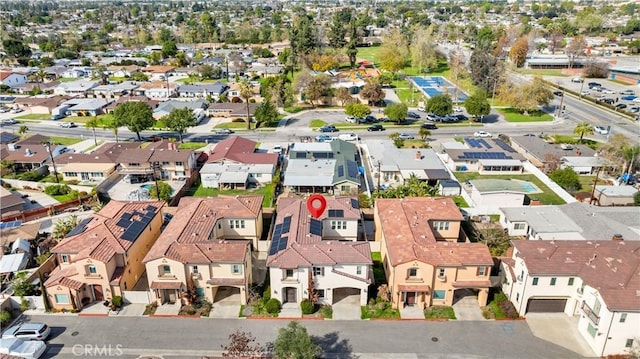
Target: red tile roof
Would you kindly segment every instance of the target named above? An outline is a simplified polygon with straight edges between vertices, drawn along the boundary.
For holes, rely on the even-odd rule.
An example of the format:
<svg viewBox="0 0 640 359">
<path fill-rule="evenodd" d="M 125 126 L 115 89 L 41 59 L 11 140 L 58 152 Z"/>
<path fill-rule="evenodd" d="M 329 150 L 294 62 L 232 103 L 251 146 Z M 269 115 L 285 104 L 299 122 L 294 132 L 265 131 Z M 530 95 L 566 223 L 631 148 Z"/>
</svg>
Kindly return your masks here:
<svg viewBox="0 0 640 359">
<path fill-rule="evenodd" d="M 69 288 L 77 290 L 81 289 L 84 283 L 68 278 L 78 274 L 76 267 L 72 265 L 67 265 L 63 267 L 57 267 L 50 273 L 49 278 L 45 281 L 44 285 L 48 288 L 54 286 L 60 285 Z"/>
<path fill-rule="evenodd" d="M 553 241 L 512 241 L 517 256 L 523 259 L 530 275 L 556 275 L 577 276 L 581 278 L 585 284 L 598 290 L 610 311 L 640 311 L 640 242 L 632 241 L 609 241 L 555 240 Z"/>
<path fill-rule="evenodd" d="M 278 154 L 272 153 L 255 153 L 257 142 L 241 137 L 235 136 L 219 142 L 209 153 L 207 163 L 216 162 L 221 162 L 227 160 L 233 161 L 245 164 L 268 164 L 277 165 L 278 158 Z"/>
<path fill-rule="evenodd" d="M 243 278 L 213 278 L 209 280 L 208 279 L 207 284 L 216 285 L 244 285 L 245 283 L 245 279 Z"/>
<path fill-rule="evenodd" d="M 168 258 L 184 263 L 212 263 L 229 262 L 233 263 L 244 262 L 250 241 L 244 240 L 231 240 L 209 239 L 218 221 L 227 218 L 256 220 L 261 213 L 263 196 L 220 196 L 206 198 L 186 197 L 182 198 L 177 209 L 177 214 L 169 223 L 154 245 L 144 258 L 145 263 L 155 259 Z"/>
<path fill-rule="evenodd" d="M 182 285 L 182 283 L 181 282 L 177 282 L 171 281 L 173 282 L 163 281 L 153 281 L 150 286 L 150 289 L 181 289 Z"/>
<path fill-rule="evenodd" d="M 417 260 L 437 266 L 492 265 L 493 263 L 491 255 L 486 245 L 478 243 L 462 243 L 438 242 L 432 230 L 431 221 L 442 221 L 459 222 L 463 220 L 462 215 L 452 199 L 447 197 L 408 197 L 403 199 L 380 199 L 376 200 L 375 210 L 384 236 L 391 265 L 394 266 L 411 261 Z"/>
</svg>

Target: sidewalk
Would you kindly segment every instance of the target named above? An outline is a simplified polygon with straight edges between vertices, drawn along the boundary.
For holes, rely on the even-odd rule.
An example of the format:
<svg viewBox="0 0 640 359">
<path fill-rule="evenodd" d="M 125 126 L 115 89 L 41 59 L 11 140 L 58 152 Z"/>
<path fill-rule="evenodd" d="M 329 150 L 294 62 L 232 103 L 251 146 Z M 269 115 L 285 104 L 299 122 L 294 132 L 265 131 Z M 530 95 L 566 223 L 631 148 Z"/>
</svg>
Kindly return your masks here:
<svg viewBox="0 0 640 359">
<path fill-rule="evenodd" d="M 80 142 L 77 143 L 72 145 L 68 145 L 67 147 L 74 150 L 75 153 L 84 153 L 87 149 L 92 148 L 96 148 L 95 143 L 93 138 L 89 138 L 91 139 L 85 139 Z M 100 141 L 98 141 L 98 146 L 100 146 Z M 104 143 L 104 141 L 101 142 Z"/>
</svg>

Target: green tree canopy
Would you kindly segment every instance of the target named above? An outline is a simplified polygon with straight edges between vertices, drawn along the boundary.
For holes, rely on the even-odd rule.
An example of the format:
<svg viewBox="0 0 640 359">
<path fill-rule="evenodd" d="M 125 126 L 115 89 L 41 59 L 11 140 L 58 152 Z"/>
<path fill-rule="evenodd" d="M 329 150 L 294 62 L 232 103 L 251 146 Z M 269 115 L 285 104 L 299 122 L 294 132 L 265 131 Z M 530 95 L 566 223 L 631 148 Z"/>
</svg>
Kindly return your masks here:
<svg viewBox="0 0 640 359">
<path fill-rule="evenodd" d="M 141 140 L 140 132 L 151 128 L 155 122 L 151 108 L 144 102 L 136 101 L 130 101 L 119 104 L 115 109 L 113 113 L 114 123 L 124 125 L 131 131 L 136 133 L 138 140 Z"/>
<path fill-rule="evenodd" d="M 193 110 L 187 107 L 182 108 L 176 108 L 172 109 L 170 113 L 163 118 L 165 125 L 173 131 L 177 132 L 179 136 L 181 142 L 183 142 L 183 134 L 186 132 L 187 128 L 192 127 L 196 125 L 196 118 L 193 112 Z"/>
<path fill-rule="evenodd" d="M 393 73 L 403 69 L 405 67 L 409 53 L 406 37 L 396 28 L 394 28 L 389 35 L 385 36 L 381 47 L 376 58 L 379 63 L 379 67 L 383 70 L 389 71 Z"/>
<path fill-rule="evenodd" d="M 467 98 L 464 103 L 465 108 L 469 114 L 477 118 L 481 116 L 488 115 L 490 112 L 490 105 L 487 99 L 484 91 L 478 91 Z"/>
<path fill-rule="evenodd" d="M 154 183 L 149 190 L 149 194 L 151 198 L 168 201 L 172 198 L 173 190 L 169 184 L 163 181 L 158 181 L 158 187 Z M 159 193 L 159 198 L 158 196 Z"/>
<path fill-rule="evenodd" d="M 402 103 L 393 103 L 388 106 L 384 109 L 384 113 L 390 120 L 395 122 L 399 122 L 403 120 L 407 117 L 408 109 L 406 105 Z"/>
<path fill-rule="evenodd" d="M 591 135 L 595 132 L 594 131 L 593 127 L 587 122 L 581 122 L 576 125 L 576 126 L 573 131 L 573 133 L 580 136 L 579 140 L 579 144 L 583 142 L 583 137 L 586 135 Z"/>
<path fill-rule="evenodd" d="M 376 104 L 380 103 L 384 99 L 386 95 L 382 88 L 382 87 L 376 78 L 370 78 L 365 81 L 365 84 L 361 90 L 360 95 L 370 103 L 368 104 Z"/>
<path fill-rule="evenodd" d="M 162 46 L 162 55 L 165 57 L 173 57 L 178 53 L 178 49 L 176 44 L 174 41 L 170 40 L 169 41 L 165 41 Z"/>
<path fill-rule="evenodd" d="M 555 182 L 559 185 L 564 189 L 571 193 L 575 193 L 581 189 L 581 185 L 578 174 L 571 168 L 568 167 L 563 169 L 557 169 L 553 171 L 549 174 L 549 178 Z"/>
<path fill-rule="evenodd" d="M 346 105 L 345 109 L 345 113 L 349 116 L 354 116 L 359 118 L 363 118 L 370 114 L 371 112 L 370 108 L 366 105 L 359 103 L 350 103 Z"/>
<path fill-rule="evenodd" d="M 274 105 L 271 100 L 266 100 L 256 108 L 254 115 L 256 119 L 257 125 L 259 126 L 263 123 L 269 123 L 273 122 L 278 121 L 279 117 L 279 113 Z"/>
<path fill-rule="evenodd" d="M 440 116 L 444 116 L 452 113 L 453 109 L 453 104 L 451 98 L 448 94 L 439 94 L 430 98 L 427 102 L 425 108 L 426 111 L 434 114 Z"/>
<path fill-rule="evenodd" d="M 292 321 L 285 327 L 279 329 L 277 337 L 274 343 L 274 353 L 276 358 L 281 359 L 314 359 L 321 353 L 321 349 L 317 344 L 313 343 L 311 336 L 307 332 L 306 328 L 299 324 L 298 322 Z"/>
</svg>

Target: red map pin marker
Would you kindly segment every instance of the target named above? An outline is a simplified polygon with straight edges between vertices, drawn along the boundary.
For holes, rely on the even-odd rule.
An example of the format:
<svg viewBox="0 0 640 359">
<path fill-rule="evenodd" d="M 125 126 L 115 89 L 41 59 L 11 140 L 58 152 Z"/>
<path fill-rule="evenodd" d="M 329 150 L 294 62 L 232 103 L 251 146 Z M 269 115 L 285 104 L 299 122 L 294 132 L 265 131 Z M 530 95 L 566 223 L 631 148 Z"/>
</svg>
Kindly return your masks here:
<svg viewBox="0 0 640 359">
<path fill-rule="evenodd" d="M 323 195 L 315 194 L 309 197 L 307 201 L 307 207 L 312 216 L 317 219 L 322 215 L 325 210 L 327 205 L 326 200 Z"/>
</svg>

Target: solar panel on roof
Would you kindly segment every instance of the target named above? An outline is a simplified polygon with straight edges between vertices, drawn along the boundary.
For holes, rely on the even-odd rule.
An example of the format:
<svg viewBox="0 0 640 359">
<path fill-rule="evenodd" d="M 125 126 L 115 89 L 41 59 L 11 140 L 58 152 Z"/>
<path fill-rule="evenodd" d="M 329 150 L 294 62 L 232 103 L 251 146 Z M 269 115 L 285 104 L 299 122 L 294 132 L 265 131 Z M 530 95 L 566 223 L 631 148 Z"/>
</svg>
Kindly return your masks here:
<svg viewBox="0 0 640 359">
<path fill-rule="evenodd" d="M 344 216 L 344 210 L 340 210 L 342 209 L 338 210 L 329 210 L 328 212 L 328 216 L 331 218 L 343 218 Z"/>
<path fill-rule="evenodd" d="M 128 241 L 132 241 L 132 242 L 136 240 L 142 232 L 146 226 L 146 225 L 140 222 L 134 221 L 129 227 L 123 234 L 121 238 Z"/>
<path fill-rule="evenodd" d="M 279 236 L 277 241 L 274 237 L 272 240 L 269 251 L 269 255 L 274 255 L 276 252 L 277 254 L 278 248 L 277 250 L 279 243 Z"/>
<path fill-rule="evenodd" d="M 357 199 L 351 199 L 351 204 L 352 208 L 359 209 L 359 203 Z"/>
<path fill-rule="evenodd" d="M 278 245 L 277 250 L 279 251 L 285 249 L 287 247 L 288 237 L 281 237 L 279 242 Z"/>
<path fill-rule="evenodd" d="M 152 205 L 148 205 L 145 209 L 146 210 L 149 212 L 155 212 L 157 209 L 158 208 Z"/>
<path fill-rule="evenodd" d="M 338 177 L 343 177 L 344 175 L 344 167 L 343 165 L 339 165 L 337 168 Z"/>
<path fill-rule="evenodd" d="M 322 234 L 322 222 L 318 220 L 314 219 L 311 219 L 310 226 L 310 233 L 316 235 L 321 236 Z"/>
<path fill-rule="evenodd" d="M 282 224 L 277 224 L 274 229 L 274 236 L 276 235 L 280 235 L 282 232 Z"/>
<path fill-rule="evenodd" d="M 288 233 L 290 230 L 291 220 L 291 216 L 288 216 L 284 218 L 282 225 L 282 233 Z"/>
<path fill-rule="evenodd" d="M 353 178 L 357 178 L 358 174 L 358 170 L 357 165 L 354 161 L 348 161 L 346 162 L 347 168 L 347 172 L 348 176 Z"/>
<path fill-rule="evenodd" d="M 21 220 L 14 220 L 16 221 L 4 222 L 0 222 L 0 229 L 6 229 L 13 228 L 21 226 L 22 222 Z"/>
<path fill-rule="evenodd" d="M 493 147 L 484 139 L 480 139 L 476 141 L 478 141 L 479 147 L 481 147 L 483 146 L 488 149 L 490 149 Z"/>
<path fill-rule="evenodd" d="M 85 231 L 86 229 L 86 225 L 92 220 L 91 216 L 90 218 L 86 218 L 79 223 L 72 231 L 68 233 L 65 237 L 70 237 L 81 233 Z"/>
<path fill-rule="evenodd" d="M 499 146 L 499 147 L 505 151 L 514 153 L 516 151 L 510 146 L 502 140 L 498 139 L 496 139 L 495 141 L 494 139 L 494 143 Z"/>
<path fill-rule="evenodd" d="M 124 219 L 129 220 L 132 216 L 132 214 L 130 213 L 126 213 L 122 214 L 121 218 Z"/>
<path fill-rule="evenodd" d="M 132 222 L 128 219 L 122 218 L 115 224 L 118 226 L 124 228 L 128 228 L 131 223 Z"/>
</svg>

